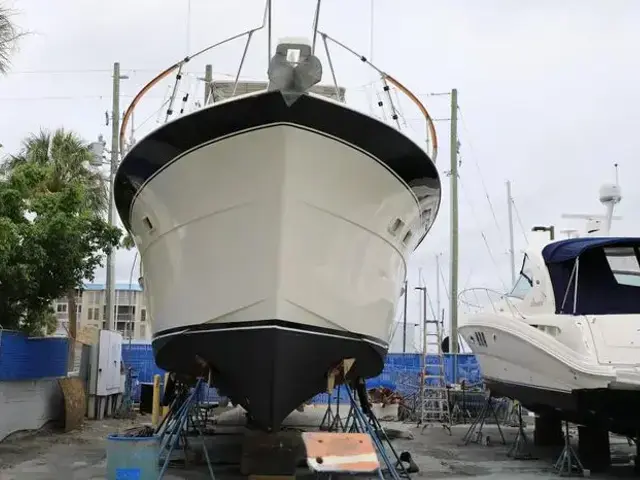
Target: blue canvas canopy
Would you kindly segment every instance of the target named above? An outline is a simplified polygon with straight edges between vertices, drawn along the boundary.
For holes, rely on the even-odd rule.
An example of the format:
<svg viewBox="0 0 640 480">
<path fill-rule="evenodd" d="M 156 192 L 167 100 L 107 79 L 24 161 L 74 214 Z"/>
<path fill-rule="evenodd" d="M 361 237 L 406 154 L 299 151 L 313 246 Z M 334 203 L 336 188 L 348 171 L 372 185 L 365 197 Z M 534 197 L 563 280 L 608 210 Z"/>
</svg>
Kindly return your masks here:
<svg viewBox="0 0 640 480">
<path fill-rule="evenodd" d="M 605 247 L 624 246 L 640 246 L 640 238 L 634 237 L 585 237 L 581 238 L 574 238 L 558 241 L 545 246 L 542 251 L 542 255 L 546 264 L 557 263 L 574 260 L 587 251 L 593 249 Z"/>
<path fill-rule="evenodd" d="M 638 286 L 619 281 L 611 267 L 605 249 L 612 247 L 626 247 L 631 249 L 627 255 L 636 258 L 636 264 L 640 264 L 640 238 L 630 237 L 587 237 L 562 240 L 549 244 L 542 251 L 542 255 L 549 272 L 554 292 L 556 313 L 563 314 L 587 315 L 632 314 L 640 313 L 640 291 Z"/>
</svg>

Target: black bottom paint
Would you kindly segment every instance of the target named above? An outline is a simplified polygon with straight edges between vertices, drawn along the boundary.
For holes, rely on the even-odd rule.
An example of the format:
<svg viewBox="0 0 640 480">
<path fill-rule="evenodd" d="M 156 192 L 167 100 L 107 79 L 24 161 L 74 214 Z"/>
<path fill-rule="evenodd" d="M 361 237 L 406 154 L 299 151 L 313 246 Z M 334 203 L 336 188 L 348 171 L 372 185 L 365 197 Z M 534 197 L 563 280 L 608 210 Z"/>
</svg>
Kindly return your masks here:
<svg viewBox="0 0 640 480">
<path fill-rule="evenodd" d="M 486 379 L 485 383 L 493 396 L 510 398 L 520 401 L 525 408 L 541 415 L 550 414 L 575 424 L 607 430 L 622 435 L 634 437 L 640 432 L 640 411 L 637 407 L 640 403 L 640 390 L 623 390 L 605 389 L 575 390 L 571 393 L 501 382 L 491 379 Z"/>
<path fill-rule="evenodd" d="M 355 364 L 350 373 L 350 378 L 361 377 L 367 378 L 379 375 L 382 371 L 386 348 L 368 342 L 359 335 L 322 329 L 310 329 L 303 325 L 273 320 L 255 322 L 211 325 L 205 324 L 176 330 L 176 334 L 166 336 L 167 331 L 157 333 L 153 342 L 154 353 L 157 365 L 164 370 L 194 376 L 202 375 L 204 371 L 198 360 L 198 356 L 213 370 L 214 384 L 221 393 L 246 409 L 254 426 L 267 431 L 276 431 L 287 415 L 300 405 L 317 394 L 326 391 L 327 381 L 327 372 L 344 358 L 356 358 Z"/>
</svg>

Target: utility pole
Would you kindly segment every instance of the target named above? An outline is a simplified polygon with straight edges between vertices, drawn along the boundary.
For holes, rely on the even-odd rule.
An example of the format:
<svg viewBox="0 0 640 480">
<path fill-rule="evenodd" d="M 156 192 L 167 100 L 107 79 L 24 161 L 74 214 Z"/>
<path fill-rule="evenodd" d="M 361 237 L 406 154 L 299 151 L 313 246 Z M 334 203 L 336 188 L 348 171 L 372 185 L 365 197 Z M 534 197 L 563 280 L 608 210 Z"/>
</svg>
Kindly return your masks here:
<svg viewBox="0 0 640 480">
<path fill-rule="evenodd" d="M 458 256 L 459 252 L 458 225 L 459 221 L 458 216 L 458 145 L 457 122 L 457 112 L 458 108 L 457 89 L 453 88 L 451 92 L 451 112 L 450 119 L 451 123 L 450 146 L 450 186 L 451 190 L 450 211 L 450 219 L 451 225 L 450 240 L 451 244 L 450 249 L 450 319 L 451 323 L 450 352 L 454 355 L 458 353 L 458 307 L 457 302 L 458 298 Z"/>
<path fill-rule="evenodd" d="M 404 298 L 403 321 L 403 353 L 406 353 L 406 347 L 407 327 L 407 319 L 408 287 L 408 283 L 405 279 L 404 286 Z"/>
<path fill-rule="evenodd" d="M 114 62 L 113 69 L 112 130 L 112 141 L 110 162 L 109 183 L 108 221 L 110 225 L 115 225 L 114 197 L 113 188 L 114 177 L 118 162 L 119 148 L 120 112 L 119 110 L 120 84 L 121 79 L 119 62 Z M 107 255 L 106 276 L 106 299 L 105 303 L 106 307 L 105 318 L 107 329 L 116 330 L 116 322 L 114 313 L 115 295 L 115 250 L 113 250 Z"/>
<path fill-rule="evenodd" d="M 436 311 L 439 316 L 441 309 L 440 284 L 440 278 L 441 274 L 440 267 L 439 258 L 441 254 L 436 254 L 435 259 L 436 257 Z"/>
<path fill-rule="evenodd" d="M 509 235 L 509 249 L 511 272 L 511 277 L 512 281 L 511 285 L 515 285 L 516 277 L 515 257 L 514 246 L 514 238 L 513 215 L 513 205 L 511 191 L 511 182 L 507 181 L 506 183 L 508 211 Z"/>
<path fill-rule="evenodd" d="M 204 103 L 204 107 L 210 103 L 212 90 L 211 87 L 213 79 L 212 70 L 212 65 L 208 63 L 205 67 L 205 75 L 204 80 L 205 84 Z"/>
</svg>

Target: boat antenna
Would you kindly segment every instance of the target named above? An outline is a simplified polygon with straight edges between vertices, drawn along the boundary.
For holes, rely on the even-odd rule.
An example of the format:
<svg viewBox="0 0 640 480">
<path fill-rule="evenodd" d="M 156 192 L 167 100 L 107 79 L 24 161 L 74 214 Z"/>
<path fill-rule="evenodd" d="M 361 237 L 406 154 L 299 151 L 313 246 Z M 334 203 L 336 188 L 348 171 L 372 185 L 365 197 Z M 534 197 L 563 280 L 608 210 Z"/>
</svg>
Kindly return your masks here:
<svg viewBox="0 0 640 480">
<path fill-rule="evenodd" d="M 369 53 L 370 61 L 373 62 L 374 42 L 374 5 L 374 0 L 370 0 L 370 28 L 369 35 L 370 33 L 369 44 Z"/>
<path fill-rule="evenodd" d="M 587 221 L 587 235 L 592 234 L 596 234 L 605 236 L 609 236 L 612 222 L 614 220 L 619 220 L 623 217 L 613 215 L 615 207 L 622 199 L 621 189 L 618 183 L 618 164 L 614 164 L 616 172 L 616 183 L 607 183 L 601 186 L 599 192 L 599 200 L 605 206 L 606 210 L 604 215 L 574 214 L 563 214 L 561 218 L 572 219 L 582 219 Z"/>
<path fill-rule="evenodd" d="M 312 43 L 312 55 L 316 54 L 315 53 L 315 49 L 318 31 L 319 17 L 321 5 L 321 0 L 317 0 L 316 5 L 312 27 L 313 34 Z"/>
<path fill-rule="evenodd" d="M 267 67 L 270 65 L 271 59 L 271 53 L 272 47 L 271 49 L 272 31 L 272 0 L 267 0 L 265 8 L 265 18 L 263 18 L 263 25 L 266 19 L 267 26 L 267 30 L 268 44 L 267 48 L 268 52 Z"/>
<path fill-rule="evenodd" d="M 621 190 L 618 181 L 618 163 L 614 164 L 616 184 L 606 184 L 601 187 L 599 193 L 601 203 L 606 207 L 605 222 L 605 229 L 606 235 L 609 235 L 612 221 L 614 217 L 613 213 L 616 205 L 622 200 Z"/>
</svg>

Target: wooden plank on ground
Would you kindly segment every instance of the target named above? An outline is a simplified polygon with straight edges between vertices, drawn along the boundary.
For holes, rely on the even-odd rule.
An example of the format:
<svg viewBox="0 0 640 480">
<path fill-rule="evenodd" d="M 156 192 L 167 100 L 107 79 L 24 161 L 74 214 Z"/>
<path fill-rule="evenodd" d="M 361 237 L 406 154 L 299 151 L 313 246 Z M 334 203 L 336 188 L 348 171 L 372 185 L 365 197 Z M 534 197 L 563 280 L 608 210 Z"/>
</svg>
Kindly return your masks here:
<svg viewBox="0 0 640 480">
<path fill-rule="evenodd" d="M 64 402 L 64 431 L 67 432 L 77 429 L 82 425 L 84 419 L 86 407 L 86 394 L 83 380 L 77 377 L 71 377 L 67 378 L 59 379 L 59 384 L 63 394 Z"/>
</svg>

